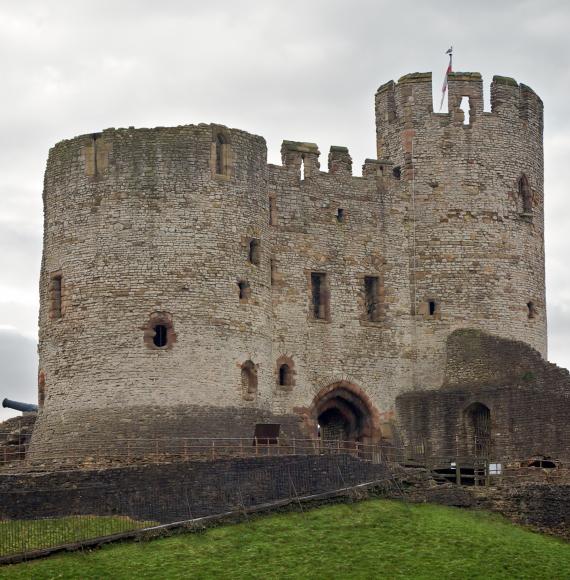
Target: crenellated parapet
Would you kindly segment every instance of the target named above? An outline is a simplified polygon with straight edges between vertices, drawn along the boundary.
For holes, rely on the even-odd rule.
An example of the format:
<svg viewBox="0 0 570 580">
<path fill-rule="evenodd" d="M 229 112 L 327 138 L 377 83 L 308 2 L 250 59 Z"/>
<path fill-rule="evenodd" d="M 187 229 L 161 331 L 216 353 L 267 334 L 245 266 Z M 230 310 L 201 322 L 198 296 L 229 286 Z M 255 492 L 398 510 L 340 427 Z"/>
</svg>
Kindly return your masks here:
<svg viewBox="0 0 570 580">
<path fill-rule="evenodd" d="M 491 115 L 507 122 L 517 122 L 521 120 L 535 124 L 542 133 L 543 113 L 543 105 L 541 100 L 531 88 L 508 77 L 494 76 L 491 86 L 491 113 L 484 112 L 483 81 L 479 72 L 453 72 L 448 75 L 448 113 L 438 113 L 433 110 L 432 73 L 411 73 L 400 78 L 396 84 L 393 80 L 384 84 L 377 90 L 375 99 L 378 136 L 378 157 L 385 155 L 386 143 L 395 126 L 405 130 L 424 126 L 432 121 L 434 115 L 438 126 L 459 125 L 475 126 L 484 115 Z M 469 119 L 467 123 L 464 108 L 469 113 Z"/>
</svg>

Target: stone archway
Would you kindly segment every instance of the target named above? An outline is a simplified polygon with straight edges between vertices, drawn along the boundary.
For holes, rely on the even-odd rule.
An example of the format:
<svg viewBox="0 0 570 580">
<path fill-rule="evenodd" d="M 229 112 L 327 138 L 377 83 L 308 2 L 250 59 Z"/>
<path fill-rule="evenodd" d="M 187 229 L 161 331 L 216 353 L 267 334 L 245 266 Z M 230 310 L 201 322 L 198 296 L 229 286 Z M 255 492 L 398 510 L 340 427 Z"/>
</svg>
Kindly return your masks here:
<svg viewBox="0 0 570 580">
<path fill-rule="evenodd" d="M 340 381 L 324 388 L 317 394 L 311 406 L 311 421 L 314 431 L 321 440 L 370 443 L 380 440 L 379 416 L 368 397 L 362 389 L 345 381 Z"/>
</svg>

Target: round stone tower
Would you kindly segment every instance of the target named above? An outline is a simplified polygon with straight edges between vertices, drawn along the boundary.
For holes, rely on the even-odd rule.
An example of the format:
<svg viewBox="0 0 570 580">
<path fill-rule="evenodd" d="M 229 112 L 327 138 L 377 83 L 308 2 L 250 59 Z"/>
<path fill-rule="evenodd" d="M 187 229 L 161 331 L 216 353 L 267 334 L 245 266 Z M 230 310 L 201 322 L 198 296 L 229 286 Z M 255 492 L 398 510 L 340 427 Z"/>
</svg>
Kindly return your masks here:
<svg viewBox="0 0 570 580">
<path fill-rule="evenodd" d="M 454 329 L 470 327 L 528 343 L 546 357 L 547 346 L 544 271 L 543 160 L 543 107 L 541 99 L 528 87 L 510 78 L 495 76 L 491 86 L 491 112 L 484 112 L 481 74 L 457 72 L 449 75 L 449 113 L 433 113 L 431 73 L 417 73 L 404 76 L 397 83 L 389 82 L 378 89 L 376 96 L 377 142 L 378 158 L 388 158 L 395 163 L 395 175 L 401 179 L 409 198 L 410 280 L 414 340 L 416 344 L 415 387 L 427 388 L 442 385 L 446 338 Z"/>
<path fill-rule="evenodd" d="M 318 430 L 357 442 L 396 437 L 395 400 L 411 390 L 445 387 L 447 339 L 457 329 L 472 328 L 524 342 L 546 355 L 546 316 L 544 286 L 542 102 L 530 88 L 506 77 L 493 77 L 490 112 L 484 112 L 482 82 L 479 73 L 452 73 L 449 77 L 449 113 L 433 113 L 431 74 L 413 74 L 381 86 L 376 95 L 378 160 L 365 160 L 362 177 L 352 175 L 352 160 L 346 147 L 331 147 L 328 171 L 321 171 L 317 144 L 285 140 L 282 166 L 267 165 L 264 139 L 216 124 L 148 129 L 113 129 L 59 143 L 50 152 L 44 186 L 44 249 L 40 285 L 40 410 L 30 449 L 30 457 L 88 457 L 127 445 L 144 452 L 158 439 L 189 437 L 252 437 L 257 423 L 281 424 L 281 434 L 317 437 Z"/>
<path fill-rule="evenodd" d="M 206 434 L 210 436 L 251 435 L 251 426 L 269 405 L 270 379 L 257 369 L 271 369 L 269 250 L 267 238 L 266 146 L 263 138 L 212 124 L 171 128 L 106 130 L 59 143 L 50 152 L 45 178 L 44 201 L 45 212 L 43 261 L 41 271 L 40 339 L 39 344 L 41 387 L 46 394 L 33 439 L 31 454 L 62 453 L 80 446 L 91 452 L 90 441 L 109 446 L 119 436 L 144 438 Z"/>
</svg>

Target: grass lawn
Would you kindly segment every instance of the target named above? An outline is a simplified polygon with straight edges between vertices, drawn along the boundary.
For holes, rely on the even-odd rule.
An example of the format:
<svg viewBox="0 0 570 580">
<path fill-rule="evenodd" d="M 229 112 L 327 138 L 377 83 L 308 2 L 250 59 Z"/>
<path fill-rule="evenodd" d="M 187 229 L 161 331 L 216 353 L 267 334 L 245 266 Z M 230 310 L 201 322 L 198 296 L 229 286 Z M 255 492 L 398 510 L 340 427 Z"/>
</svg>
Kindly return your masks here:
<svg viewBox="0 0 570 580">
<path fill-rule="evenodd" d="M 45 548 L 79 541 L 136 529 L 152 525 L 154 523 L 138 521 L 122 516 L 83 516 L 79 517 L 50 518 L 35 520 L 0 521 L 0 555 L 16 554 L 26 551 Z"/>
<path fill-rule="evenodd" d="M 432 505 L 412 505 L 388 500 L 370 500 L 359 503 L 323 507 L 302 513 L 287 513 L 261 517 L 246 523 L 213 528 L 202 534 L 183 534 L 147 542 L 133 542 L 107 546 L 90 552 L 59 555 L 44 560 L 0 568 L 0 578 L 114 578 L 262 578 L 266 579 L 293 578 L 343 579 L 348 578 L 428 578 L 432 579 L 457 578 L 528 578 L 545 579 L 570 578 L 570 544 L 514 526 L 499 516 Z"/>
</svg>

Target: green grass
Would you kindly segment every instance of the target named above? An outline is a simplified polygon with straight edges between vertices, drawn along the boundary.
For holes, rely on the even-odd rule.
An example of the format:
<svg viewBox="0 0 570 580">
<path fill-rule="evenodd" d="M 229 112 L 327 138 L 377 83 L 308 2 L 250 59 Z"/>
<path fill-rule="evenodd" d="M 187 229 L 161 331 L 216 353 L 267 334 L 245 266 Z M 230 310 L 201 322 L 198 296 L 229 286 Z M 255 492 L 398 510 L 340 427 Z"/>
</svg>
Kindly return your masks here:
<svg viewBox="0 0 570 580">
<path fill-rule="evenodd" d="M 13 580 L 21 578 L 232 578 L 261 578 L 270 580 L 288 578 L 342 579 L 347 578 L 406 578 L 423 579 L 512 578 L 561 579 L 570 577 L 570 544 L 517 527 L 496 515 L 430 505 L 407 505 L 397 501 L 372 500 L 353 504 L 328 506 L 301 513 L 285 513 L 253 519 L 248 523 L 213 528 L 202 534 L 183 534 L 147 542 L 133 542 L 107 546 L 95 551 L 54 556 L 44 560 L 0 568 L 0 577 Z"/>
<path fill-rule="evenodd" d="M 50 518 L 34 520 L 0 521 L 0 552 L 2 556 L 55 546 L 141 528 L 154 524 L 150 522 L 136 521 L 124 516 L 77 516 L 79 517 Z"/>
</svg>

